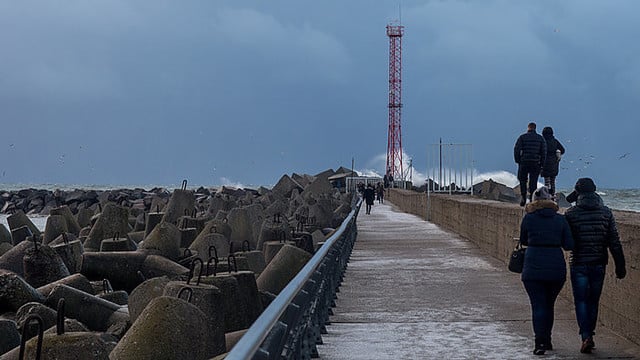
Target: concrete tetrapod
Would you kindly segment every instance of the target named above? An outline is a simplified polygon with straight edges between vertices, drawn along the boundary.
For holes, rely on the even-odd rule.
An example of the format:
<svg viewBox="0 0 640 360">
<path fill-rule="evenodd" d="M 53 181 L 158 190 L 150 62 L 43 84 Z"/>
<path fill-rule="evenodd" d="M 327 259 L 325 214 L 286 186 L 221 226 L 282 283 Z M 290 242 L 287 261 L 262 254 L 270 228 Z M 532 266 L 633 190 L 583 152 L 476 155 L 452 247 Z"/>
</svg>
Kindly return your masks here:
<svg viewBox="0 0 640 360">
<path fill-rule="evenodd" d="M 296 275 L 308 261 L 312 256 L 307 252 L 294 246 L 286 244 L 282 247 L 258 278 L 257 281 L 258 290 L 267 291 L 277 295 Z"/>
<path fill-rule="evenodd" d="M 181 254 L 180 248 L 181 234 L 177 227 L 171 223 L 163 221 L 155 227 L 139 246 L 140 249 L 156 250 L 161 255 L 172 260 L 176 260 L 180 258 Z"/>
<path fill-rule="evenodd" d="M 247 325 L 246 302 L 241 301 L 238 286 L 238 282 L 234 276 L 224 273 L 226 274 L 220 274 L 202 277 L 201 283 L 215 286 L 217 288 L 221 291 L 221 307 L 224 312 L 224 326 L 223 333 L 239 330 L 248 327 Z"/>
<path fill-rule="evenodd" d="M 111 326 L 117 323 L 126 322 L 129 320 L 128 311 L 121 306 L 80 290 L 62 284 L 56 286 L 47 298 L 46 304 L 51 307 L 57 306 L 59 300 L 64 298 L 66 303 L 66 312 L 69 317 L 74 318 L 86 325 L 90 329 L 94 331 L 105 331 Z"/>
<path fill-rule="evenodd" d="M 125 234 L 129 232 L 129 212 L 127 208 L 116 205 L 112 203 L 108 203 L 103 209 L 102 213 L 98 217 L 89 234 L 84 244 L 85 250 L 88 251 L 98 251 L 100 248 L 101 241 L 105 239 L 113 238 L 116 233 Z"/>
<path fill-rule="evenodd" d="M 32 238 L 33 234 L 31 230 L 27 225 L 14 229 L 11 230 L 11 235 L 14 246 L 25 240 L 28 240 Z"/>
<path fill-rule="evenodd" d="M 278 241 L 268 241 L 263 244 L 263 250 L 265 262 L 268 265 L 271 261 L 285 244 L 284 242 Z"/>
<path fill-rule="evenodd" d="M 164 213 L 162 212 L 151 212 L 147 214 L 147 218 L 146 220 L 144 233 L 145 237 L 149 235 L 157 225 L 161 222 L 163 217 L 164 217 Z"/>
<path fill-rule="evenodd" d="M 174 190 L 165 209 L 163 219 L 162 217 L 162 222 L 166 222 L 174 224 L 177 222 L 180 217 L 191 213 L 195 207 L 195 197 L 194 192 L 190 190 L 186 190 L 186 185 L 183 181 L 183 189 L 178 189 Z"/>
<path fill-rule="evenodd" d="M 51 248 L 58 254 L 66 266 L 68 270 L 71 274 L 80 272 L 82 264 L 82 255 L 84 252 L 84 248 L 82 244 L 79 240 L 69 241 L 70 242 L 54 245 L 50 244 Z"/>
<path fill-rule="evenodd" d="M 13 245 L 12 236 L 11 238 L 11 233 L 6 227 L 4 224 L 0 224 L 0 243 L 8 243 L 12 245 Z"/>
<path fill-rule="evenodd" d="M 234 277 L 235 277 L 238 283 L 239 300 L 245 304 L 242 307 L 246 310 L 247 324 L 247 328 L 259 317 L 263 310 L 263 305 L 261 299 L 260 293 L 259 293 L 254 272 L 250 271 L 239 271 L 230 273 Z"/>
<path fill-rule="evenodd" d="M 0 257 L 0 269 L 9 270 L 21 276 L 24 276 L 23 258 L 27 249 L 35 247 L 33 241 L 27 241 L 25 240 L 12 247 L 12 248 L 1 256 Z"/>
<path fill-rule="evenodd" d="M 46 360 L 73 360 L 90 359 L 105 360 L 109 359 L 109 354 L 115 346 L 117 339 L 108 334 L 89 332 L 66 332 L 60 335 L 47 330 L 42 339 L 42 346 L 41 359 Z M 25 343 L 24 355 L 24 359 L 36 359 L 38 338 L 36 336 Z M 1 359 L 4 360 L 19 360 L 19 347 L 5 354 Z"/>
<path fill-rule="evenodd" d="M 209 254 L 211 247 L 214 246 L 218 257 L 225 257 L 229 255 L 230 247 L 229 239 L 223 235 L 215 232 L 213 233 L 202 233 L 198 235 L 198 236 L 189 247 L 192 252 L 196 252 L 198 254 L 203 254 L 200 256 L 213 256 L 213 254 Z"/>
<path fill-rule="evenodd" d="M 165 276 L 157 277 L 146 280 L 136 287 L 130 294 L 128 298 L 128 305 L 131 321 L 135 322 L 139 315 L 150 302 L 153 299 L 163 295 L 165 286 L 170 282 L 169 278 Z"/>
<path fill-rule="evenodd" d="M 87 278 L 83 274 L 76 273 L 56 281 L 40 287 L 36 289 L 40 294 L 47 298 L 56 285 L 64 284 L 82 291 L 89 293 L 93 292 L 93 287 Z"/>
<path fill-rule="evenodd" d="M 23 304 L 30 302 L 44 302 L 44 297 L 34 288 L 30 285 L 20 276 L 10 271 L 0 269 L 0 313 L 17 311 Z"/>
<path fill-rule="evenodd" d="M 207 359 L 206 348 L 202 345 L 208 341 L 207 332 L 206 315 L 196 306 L 184 300 L 174 297 L 162 296 L 152 300 L 133 324 L 129 330 L 109 355 L 109 359 L 114 360 L 145 359 L 191 359 L 196 360 Z"/>
<path fill-rule="evenodd" d="M 175 276 L 186 275 L 190 270 L 164 257 L 156 255 L 149 255 L 143 251 L 130 251 L 128 252 L 87 252 L 83 253 L 82 269 L 81 273 L 90 279 L 99 280 L 108 279 L 112 285 L 114 289 L 130 292 L 146 279 L 165 275 L 171 277 Z"/>
<path fill-rule="evenodd" d="M 56 238 L 62 234 L 68 232 L 67 224 L 65 218 L 61 215 L 50 215 L 47 219 L 44 233 L 42 241 L 43 241 L 43 244 L 48 244 Z"/>
<path fill-rule="evenodd" d="M 4 242 L 0 242 L 0 256 L 4 255 L 4 254 L 10 250 L 13 246 L 11 243 Z"/>
<path fill-rule="evenodd" d="M 234 255 L 240 264 L 241 259 L 245 259 L 248 265 L 248 269 L 258 275 L 265 269 L 266 263 L 264 255 L 262 251 L 256 250 L 249 251 L 237 252 Z"/>
<path fill-rule="evenodd" d="M 225 337 L 225 328 L 224 321 L 225 315 L 223 307 L 224 301 L 222 292 L 217 287 L 202 283 L 198 284 L 197 280 L 191 280 L 189 285 L 184 281 L 172 281 L 167 284 L 164 290 L 164 296 L 187 297 L 189 302 L 197 307 L 205 314 L 206 320 L 206 335 L 207 341 L 201 346 L 205 347 L 207 358 L 215 356 L 226 352 Z M 182 295 L 183 288 L 188 295 Z"/>
<path fill-rule="evenodd" d="M 60 207 L 52 209 L 50 212 L 50 216 L 53 215 L 60 215 L 65 219 L 68 232 L 70 232 L 77 236 L 78 236 L 80 231 L 81 227 L 76 219 L 73 215 L 71 210 L 70 210 L 69 206 L 65 205 Z"/>
<path fill-rule="evenodd" d="M 46 245 L 39 245 L 36 247 L 31 247 L 26 250 L 23 259 L 24 276 L 26 281 L 36 288 L 47 284 L 51 282 L 59 280 L 70 275 L 69 271 L 62 259 L 55 250 Z"/>
<path fill-rule="evenodd" d="M 8 217 L 7 218 L 7 222 L 11 231 L 19 228 L 23 226 L 27 226 L 32 234 L 40 236 L 41 232 L 26 215 L 22 210 L 18 210 L 18 211 Z"/>
<path fill-rule="evenodd" d="M 20 334 L 14 321 L 5 319 L 0 319 L 0 357 L 3 354 L 20 345 Z"/>
<path fill-rule="evenodd" d="M 35 323 L 25 324 L 26 321 L 30 315 L 37 314 L 43 321 L 44 330 L 55 325 L 57 320 L 57 312 L 51 308 L 43 304 L 36 302 L 29 302 L 20 307 L 16 313 L 16 323 L 21 334 L 25 334 L 28 340 L 29 339 L 38 334 L 38 329 Z M 27 326 L 26 332 L 25 330 L 25 326 Z"/>
</svg>

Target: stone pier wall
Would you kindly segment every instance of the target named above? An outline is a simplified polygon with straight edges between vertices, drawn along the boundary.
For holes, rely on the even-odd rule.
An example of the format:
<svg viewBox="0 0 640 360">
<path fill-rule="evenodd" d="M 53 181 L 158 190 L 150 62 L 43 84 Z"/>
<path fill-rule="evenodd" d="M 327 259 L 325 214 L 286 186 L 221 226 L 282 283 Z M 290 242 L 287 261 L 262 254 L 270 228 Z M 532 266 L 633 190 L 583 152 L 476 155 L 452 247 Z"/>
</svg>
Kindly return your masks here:
<svg viewBox="0 0 640 360">
<path fill-rule="evenodd" d="M 417 215 L 465 238 L 474 243 L 490 255 L 500 260 L 506 264 L 515 243 L 513 239 L 519 236 L 519 226 L 524 213 L 523 208 L 513 204 L 475 198 L 467 195 L 446 195 L 428 194 L 405 190 L 391 189 L 386 199 L 405 212 Z M 604 290 L 601 298 L 599 320 L 604 325 L 640 345 L 640 298 L 639 294 L 640 282 L 640 213 L 616 211 L 615 214 L 627 263 L 627 277 L 623 280 L 616 280 L 614 272 L 613 259 L 608 267 Z M 573 302 L 569 278 L 561 295 Z"/>
</svg>

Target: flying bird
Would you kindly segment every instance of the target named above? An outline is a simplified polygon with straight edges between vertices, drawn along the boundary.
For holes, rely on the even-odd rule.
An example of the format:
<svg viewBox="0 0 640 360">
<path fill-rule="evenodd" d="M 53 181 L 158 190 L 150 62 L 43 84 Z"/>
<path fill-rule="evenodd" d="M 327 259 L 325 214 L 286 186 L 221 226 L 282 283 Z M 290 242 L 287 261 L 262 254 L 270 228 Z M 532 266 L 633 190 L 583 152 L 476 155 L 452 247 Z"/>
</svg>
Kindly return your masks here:
<svg viewBox="0 0 640 360">
<path fill-rule="evenodd" d="M 620 156 L 619 156 L 618 160 L 619 158 L 619 160 L 625 158 L 632 153 L 628 152 Z"/>
</svg>

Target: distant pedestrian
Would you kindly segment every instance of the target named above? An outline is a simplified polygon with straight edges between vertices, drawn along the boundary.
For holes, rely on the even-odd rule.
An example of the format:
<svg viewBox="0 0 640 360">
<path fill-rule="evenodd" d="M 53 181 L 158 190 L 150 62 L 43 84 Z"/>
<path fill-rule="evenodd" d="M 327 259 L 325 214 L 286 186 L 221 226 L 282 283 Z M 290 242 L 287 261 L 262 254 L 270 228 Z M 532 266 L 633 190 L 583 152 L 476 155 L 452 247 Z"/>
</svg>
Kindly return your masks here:
<svg viewBox="0 0 640 360">
<path fill-rule="evenodd" d="M 545 140 L 547 148 L 545 161 L 541 171 L 541 175 L 544 179 L 545 184 L 549 189 L 551 195 L 555 197 L 555 181 L 559 171 L 559 164 L 561 157 L 565 153 L 565 149 L 561 143 L 554 137 L 553 129 L 550 127 L 545 127 L 541 133 Z"/>
<path fill-rule="evenodd" d="M 577 203 L 565 211 L 565 216 L 570 226 L 575 243 L 575 247 L 571 255 L 570 265 L 571 279 L 576 315 L 582 341 L 580 353 L 591 353 L 595 346 L 593 338 L 598 316 L 599 301 L 602 291 L 608 260 L 607 249 L 611 254 L 615 264 L 615 274 L 618 279 L 623 279 L 626 275 L 625 259 L 614 216 L 609 208 L 605 206 L 601 198 L 596 192 L 596 186 L 591 178 L 580 178 L 576 183 L 573 192 L 567 196 L 567 201 Z"/>
<path fill-rule="evenodd" d="M 569 225 L 564 217 L 558 213 L 558 205 L 552 200 L 547 188 L 543 186 L 533 193 L 533 201 L 525 206 L 526 214 L 521 222 L 520 235 L 520 242 L 527 247 L 525 254 L 524 266 L 521 278 L 530 300 L 532 312 L 532 320 L 535 337 L 534 355 L 542 355 L 553 348 L 551 338 L 554 319 L 554 304 L 566 280 L 567 273 L 563 250 L 572 250 L 574 245 Z"/>
<path fill-rule="evenodd" d="M 384 188 L 388 188 L 389 186 L 389 181 L 388 174 L 385 174 L 383 178 L 383 184 Z"/>
<path fill-rule="evenodd" d="M 532 122 L 528 124 L 527 132 L 519 136 L 514 147 L 514 157 L 515 161 L 518 165 L 518 172 L 517 176 L 520 183 L 521 201 L 519 206 L 525 206 L 527 197 L 527 190 L 529 190 L 529 201 L 537 186 L 537 182 L 541 168 L 545 161 L 546 155 L 546 143 L 543 137 L 536 132 L 536 124 Z"/>
<path fill-rule="evenodd" d="M 378 182 L 376 188 L 377 199 L 380 204 L 382 204 L 384 201 L 384 188 L 382 184 L 383 183 Z"/>
<path fill-rule="evenodd" d="M 372 205 L 374 204 L 375 194 L 374 188 L 373 188 L 372 184 L 368 184 L 364 190 L 363 195 L 364 201 L 365 199 L 366 209 L 366 214 L 370 214 Z"/>
</svg>

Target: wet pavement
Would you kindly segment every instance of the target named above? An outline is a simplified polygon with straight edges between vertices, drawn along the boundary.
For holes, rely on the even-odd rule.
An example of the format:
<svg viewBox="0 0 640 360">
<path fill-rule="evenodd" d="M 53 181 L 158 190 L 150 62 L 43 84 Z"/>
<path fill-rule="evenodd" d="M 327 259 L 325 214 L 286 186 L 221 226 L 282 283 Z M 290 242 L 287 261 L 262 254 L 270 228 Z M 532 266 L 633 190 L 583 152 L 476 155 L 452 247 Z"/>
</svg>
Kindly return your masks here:
<svg viewBox="0 0 640 360">
<path fill-rule="evenodd" d="M 518 274 L 510 273 L 502 262 L 484 253 L 473 244 L 413 215 L 402 213 L 388 203 L 374 205 L 370 216 L 361 211 L 358 220 L 358 238 L 338 296 L 327 334 L 323 336 L 324 344 L 317 346 L 321 359 L 588 359 L 640 359 L 640 347 L 602 327 L 596 329 L 594 354 L 579 354 L 580 340 L 572 304 L 563 298 L 557 300 L 553 338 L 554 349 L 543 356 L 533 356 L 533 334 L 529 301 Z"/>
</svg>

